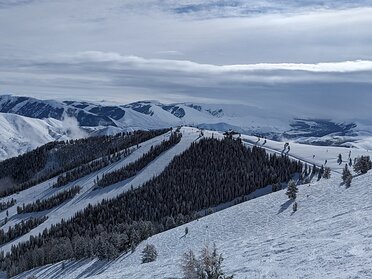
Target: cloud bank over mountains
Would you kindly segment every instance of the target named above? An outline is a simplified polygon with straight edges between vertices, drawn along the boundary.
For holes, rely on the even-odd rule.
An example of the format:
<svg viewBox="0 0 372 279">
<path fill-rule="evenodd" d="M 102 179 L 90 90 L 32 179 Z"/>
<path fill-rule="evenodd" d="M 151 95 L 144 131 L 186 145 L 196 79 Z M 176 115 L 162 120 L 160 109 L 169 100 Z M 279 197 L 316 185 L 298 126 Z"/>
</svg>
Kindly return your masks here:
<svg viewBox="0 0 372 279">
<path fill-rule="evenodd" d="M 0 92 L 51 98 L 78 98 L 83 99 L 127 101 L 142 99 L 158 99 L 162 101 L 187 101 L 252 103 L 256 100 L 288 96 L 289 100 L 300 98 L 313 99 L 326 94 L 330 99 L 338 94 L 340 103 L 352 95 L 364 101 L 366 93 L 372 91 L 372 31 L 372 1 L 271 1 L 195 1 L 157 1 L 153 0 L 120 2 L 112 0 L 103 1 L 91 0 L 72 1 L 16 0 L 0 0 L 0 24 L 8 28 L 0 28 L 0 36 L 7 39 L 0 46 Z"/>
</svg>

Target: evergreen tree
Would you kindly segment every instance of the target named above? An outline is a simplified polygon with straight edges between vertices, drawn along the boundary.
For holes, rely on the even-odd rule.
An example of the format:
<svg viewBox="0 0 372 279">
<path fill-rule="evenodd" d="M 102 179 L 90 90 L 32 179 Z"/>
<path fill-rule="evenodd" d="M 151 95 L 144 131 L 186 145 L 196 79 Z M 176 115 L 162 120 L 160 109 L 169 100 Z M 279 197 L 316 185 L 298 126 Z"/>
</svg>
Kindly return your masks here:
<svg viewBox="0 0 372 279">
<path fill-rule="evenodd" d="M 323 178 L 328 179 L 331 177 L 331 169 L 329 167 L 325 167 L 324 169 Z"/>
<path fill-rule="evenodd" d="M 147 263 L 155 261 L 157 257 L 158 256 L 157 251 L 154 245 L 148 244 L 147 244 L 142 252 L 142 263 Z"/>
<path fill-rule="evenodd" d="M 358 158 L 356 158 L 356 161 L 354 165 L 354 171 L 359 174 L 364 174 L 368 172 L 368 171 L 372 169 L 372 164 L 371 160 L 369 156 L 362 156 Z"/>
<path fill-rule="evenodd" d="M 295 200 L 297 196 L 298 190 L 296 183 L 294 180 L 290 180 L 288 183 L 287 191 L 286 194 L 290 200 Z"/>
<path fill-rule="evenodd" d="M 352 176 L 352 175 L 349 169 L 347 164 L 346 164 L 343 170 L 342 177 L 343 182 L 345 183 L 346 187 L 350 187 L 351 186 Z"/>
</svg>

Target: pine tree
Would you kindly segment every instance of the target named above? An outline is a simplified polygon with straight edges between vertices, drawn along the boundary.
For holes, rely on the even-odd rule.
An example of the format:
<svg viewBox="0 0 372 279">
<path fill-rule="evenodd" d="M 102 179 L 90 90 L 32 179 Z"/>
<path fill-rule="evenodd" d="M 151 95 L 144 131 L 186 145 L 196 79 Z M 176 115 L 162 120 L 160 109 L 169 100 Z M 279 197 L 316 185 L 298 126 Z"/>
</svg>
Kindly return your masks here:
<svg viewBox="0 0 372 279">
<path fill-rule="evenodd" d="M 351 175 L 347 177 L 345 181 L 345 184 L 348 189 L 351 185 L 351 184 L 353 177 L 352 175 Z"/>
<path fill-rule="evenodd" d="M 147 244 L 142 252 L 142 263 L 147 263 L 155 261 L 157 257 L 158 256 L 157 251 L 154 245 L 148 244 Z"/>
<path fill-rule="evenodd" d="M 331 169 L 329 167 L 325 167 L 324 169 L 323 178 L 328 179 L 331 177 Z"/>
<path fill-rule="evenodd" d="M 352 176 L 352 175 L 349 169 L 347 164 L 346 164 L 343 170 L 342 177 L 342 179 L 345 184 L 347 188 L 351 186 Z"/>
<path fill-rule="evenodd" d="M 290 180 L 288 183 L 288 186 L 286 194 L 290 200 L 295 200 L 297 196 L 298 189 L 295 181 L 294 180 Z"/>
<path fill-rule="evenodd" d="M 362 156 L 358 158 L 356 158 L 356 161 L 354 165 L 354 171 L 359 174 L 364 174 L 368 172 L 368 171 L 372 169 L 372 163 L 369 156 Z"/>
</svg>

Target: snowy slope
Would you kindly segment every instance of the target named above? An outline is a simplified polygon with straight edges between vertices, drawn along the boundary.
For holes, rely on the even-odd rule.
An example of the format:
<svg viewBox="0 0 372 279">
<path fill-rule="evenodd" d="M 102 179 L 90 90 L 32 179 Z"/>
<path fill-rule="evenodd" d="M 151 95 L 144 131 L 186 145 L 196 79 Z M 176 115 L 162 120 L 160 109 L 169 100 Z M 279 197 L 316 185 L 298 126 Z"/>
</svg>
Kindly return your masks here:
<svg viewBox="0 0 372 279">
<path fill-rule="evenodd" d="M 82 189 L 79 194 L 62 205 L 55 208 L 47 212 L 48 220 L 27 234 L 0 247 L 4 251 L 9 251 L 12 245 L 29 239 L 30 235 L 37 235 L 45 229 L 43 228 L 48 228 L 53 224 L 60 222 L 62 218 L 66 219 L 70 218 L 77 212 L 83 209 L 90 204 L 95 204 L 105 199 L 112 198 L 123 192 L 128 190 L 132 187 L 136 188 L 154 176 L 159 175 L 170 162 L 174 156 L 181 153 L 187 149 L 190 145 L 199 135 L 195 129 L 190 129 L 183 129 L 183 136 L 180 143 L 161 155 L 144 169 L 138 176 L 101 189 L 93 190 L 96 177 L 108 172 L 118 169 L 136 160 L 150 150 L 151 146 L 160 144 L 162 140 L 169 137 L 170 133 L 156 137 L 141 144 L 139 149 L 136 149 L 131 155 L 100 170 L 68 184 L 68 185 L 58 188 L 51 188 L 58 178 L 56 177 L 30 188 L 2 199 L 0 201 L 7 201 L 13 198 L 17 200 L 17 204 L 9 209 L 9 219 L 8 223 L 0 227 L 5 230 L 9 227 L 29 218 L 36 214 L 23 214 L 17 215 L 17 206 L 35 201 L 38 199 L 45 199 L 57 193 L 78 184 Z M 0 213 L 0 221 L 6 218 L 6 210 Z"/>
<path fill-rule="evenodd" d="M 85 135 L 73 121 L 60 121 L 52 118 L 42 119 L 31 118 L 9 113 L 0 113 L 0 161 L 10 157 L 15 156 L 33 149 L 48 142 L 58 140 L 64 140 L 81 137 Z"/>
<path fill-rule="evenodd" d="M 352 186 L 348 189 L 340 185 L 339 165 L 335 162 L 339 153 L 346 157 L 351 149 L 339 147 L 333 148 L 290 143 L 291 147 L 290 155 L 299 159 L 320 165 L 326 160 L 334 171 L 330 180 L 324 180 L 301 186 L 298 198 L 299 210 L 294 215 L 283 191 L 261 197 L 210 215 L 188 224 L 189 232 L 188 237 L 180 239 L 184 232 L 185 225 L 156 235 L 141 244 L 133 254 L 123 255 L 116 261 L 106 262 L 91 260 L 67 263 L 65 269 L 61 270 L 61 264 L 50 265 L 24 273 L 15 278 L 26 278 L 31 275 L 41 278 L 177 278 L 181 277 L 179 264 L 182 253 L 190 249 L 197 251 L 205 244 L 211 244 L 215 242 L 225 257 L 224 268 L 228 274 L 234 274 L 236 278 L 372 278 L 372 249 L 371 234 L 372 224 L 371 173 L 354 178 Z M 66 186 L 80 184 L 84 190 L 72 200 L 48 213 L 49 219 L 30 233 L 0 248 L 5 251 L 10 250 L 10 245 L 26 239 L 32 234 L 36 234 L 51 224 L 68 217 L 88 204 L 98 202 L 103 198 L 113 197 L 132 186 L 136 187 L 163 170 L 175 155 L 180 153 L 199 137 L 199 129 L 182 127 L 183 136 L 182 141 L 170 150 L 164 153 L 135 178 L 98 191 L 92 191 L 93 180 L 97 173 L 88 176 Z M 51 195 L 53 190 L 49 188 L 50 181 L 18 193 L 17 203 L 27 202 Z M 159 257 L 155 263 L 140 265 L 142 247 L 148 243 L 153 243 L 158 249 Z M 135 160 L 153 144 L 157 144 L 165 136 L 161 136 L 145 143 L 129 157 L 106 168 L 116 168 Z M 264 147 L 270 152 L 281 152 L 284 143 L 268 140 Z M 249 136 L 242 136 L 248 146 L 256 143 L 257 138 Z M 352 157 L 370 153 L 362 149 L 352 149 Z M 212 131 L 204 131 L 205 136 L 223 137 L 220 133 Z M 16 215 L 9 221 L 13 224 L 20 221 Z M 10 211 L 12 215 L 16 212 L 14 207 Z"/>
<path fill-rule="evenodd" d="M 225 257 L 224 268 L 227 274 L 234 274 L 236 278 L 372 278 L 372 264 L 371 221 L 372 201 L 368 195 L 371 190 L 370 182 L 372 178 L 371 174 L 356 178 L 352 187 L 346 190 L 339 186 L 339 177 L 308 186 L 301 187 L 298 199 L 299 211 L 291 215 L 291 209 L 287 208 L 287 199 L 282 191 L 235 206 L 186 225 L 189 229 L 188 237 L 180 239 L 184 232 L 185 225 L 151 237 L 140 245 L 133 254 L 125 255 L 113 262 L 88 261 L 70 262 L 63 271 L 60 263 L 26 273 L 15 278 L 25 278 L 32 274 L 40 278 L 93 278 L 97 279 L 110 278 L 181 278 L 180 265 L 181 254 L 189 249 L 197 251 L 204 245 L 215 243 Z M 140 264 L 141 258 L 140 253 L 147 242 L 156 245 L 159 255 L 156 263 Z"/>
</svg>

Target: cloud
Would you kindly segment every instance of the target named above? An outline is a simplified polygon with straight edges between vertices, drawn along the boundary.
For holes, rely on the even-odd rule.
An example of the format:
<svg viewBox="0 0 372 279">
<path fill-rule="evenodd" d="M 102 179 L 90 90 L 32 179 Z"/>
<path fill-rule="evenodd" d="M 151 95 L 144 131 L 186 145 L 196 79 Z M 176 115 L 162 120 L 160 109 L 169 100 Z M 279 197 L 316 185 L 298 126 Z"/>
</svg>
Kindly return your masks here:
<svg viewBox="0 0 372 279">
<path fill-rule="evenodd" d="M 75 139 L 84 138 L 88 136 L 88 134 L 79 127 L 79 124 L 76 118 L 74 117 L 70 117 L 65 114 L 63 117 L 62 122 L 62 127 L 64 128 L 65 132 L 69 137 L 70 138 Z"/>
<path fill-rule="evenodd" d="M 272 84 L 280 83 L 319 82 L 355 82 L 372 83 L 370 76 L 372 72 L 372 61 L 366 60 L 320 63 L 267 63 L 232 65 L 225 65 L 203 64 L 185 60 L 151 59 L 135 56 L 127 56 L 112 52 L 89 51 L 68 55 L 60 55 L 49 59 L 41 58 L 31 59 L 27 61 L 21 60 L 16 63 L 14 59 L 11 67 L 4 62 L 5 67 L 0 67 L 4 77 L 18 76 L 30 79 L 37 79 L 41 78 L 46 82 L 53 82 L 58 84 L 58 80 L 72 84 L 82 82 L 90 83 L 95 86 L 100 84 L 104 86 L 128 86 L 139 87 L 144 86 L 148 88 L 163 86 L 165 90 L 173 85 L 196 87 L 211 86 L 215 84 L 223 85 L 229 83 L 243 84 L 252 83 L 268 83 Z"/>
<path fill-rule="evenodd" d="M 107 1 L 89 0 L 65 0 L 4 1 L 0 1 L 0 25 L 8 28 L 0 28 L 0 38 L 7 38 L 0 46 L 0 92 L 21 94 L 47 98 L 75 98 L 93 100 L 105 99 L 123 101 L 133 101 L 144 98 L 171 101 L 200 100 L 204 102 L 238 102 L 253 103 L 262 106 L 267 98 L 276 99 L 275 108 L 288 99 L 303 110 L 314 110 L 314 106 L 322 107 L 316 100 L 321 100 L 323 95 L 329 96 L 325 102 L 329 108 L 332 98 L 347 103 L 353 102 L 346 95 L 359 96 L 363 107 L 366 103 L 366 92 L 371 92 L 372 33 L 369 28 L 372 24 L 372 1 L 282 0 L 227 1 L 217 0 L 166 0 L 162 1 L 148 0 Z M 299 105 L 304 100 L 312 105 L 307 108 Z"/>
</svg>

